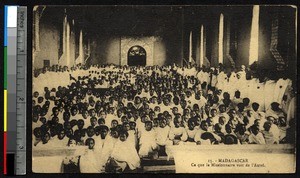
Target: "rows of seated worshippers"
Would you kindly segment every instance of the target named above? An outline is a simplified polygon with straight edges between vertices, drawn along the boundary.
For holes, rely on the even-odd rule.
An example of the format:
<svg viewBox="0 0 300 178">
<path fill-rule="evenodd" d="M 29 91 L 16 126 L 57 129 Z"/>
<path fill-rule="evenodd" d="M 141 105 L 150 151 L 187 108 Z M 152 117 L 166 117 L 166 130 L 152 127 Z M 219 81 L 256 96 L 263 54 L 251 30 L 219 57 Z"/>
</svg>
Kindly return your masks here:
<svg viewBox="0 0 300 178">
<path fill-rule="evenodd" d="M 41 81 L 37 78 L 33 78 L 33 121 L 34 147 L 42 147 L 51 148 L 59 146 L 78 147 L 85 145 L 85 150 L 77 153 L 78 157 L 73 161 L 68 160 L 65 162 L 77 164 L 81 172 L 119 172 L 136 170 L 140 168 L 140 158 L 146 158 L 155 159 L 163 155 L 169 155 L 168 145 L 182 145 L 186 144 L 195 145 L 226 144 L 268 144 L 293 143 L 295 130 L 295 97 L 292 92 L 291 80 L 284 78 L 273 81 L 268 80 L 262 82 L 258 78 L 245 77 L 250 73 L 243 67 L 228 74 L 222 67 L 202 69 L 193 66 L 181 67 L 175 65 L 169 66 L 158 66 L 136 67 L 109 65 L 95 66 L 88 67 L 78 67 L 62 72 L 67 74 L 64 78 L 52 77 L 53 73 L 47 71 L 42 74 L 47 80 Z M 35 91 L 35 87 L 39 82 L 44 82 L 44 91 Z M 55 81 L 57 86 L 50 90 L 49 86 Z"/>
</svg>

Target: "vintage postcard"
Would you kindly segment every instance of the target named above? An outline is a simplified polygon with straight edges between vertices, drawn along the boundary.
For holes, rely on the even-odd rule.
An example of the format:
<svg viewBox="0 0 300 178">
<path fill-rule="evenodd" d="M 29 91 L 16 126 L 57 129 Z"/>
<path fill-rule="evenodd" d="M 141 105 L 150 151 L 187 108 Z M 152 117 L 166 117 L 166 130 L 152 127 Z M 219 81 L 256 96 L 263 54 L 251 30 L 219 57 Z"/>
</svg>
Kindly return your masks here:
<svg viewBox="0 0 300 178">
<path fill-rule="evenodd" d="M 33 8 L 33 31 L 32 52 L 33 56 L 32 141 L 32 170 L 36 173 L 294 173 L 296 168 L 296 65 L 297 61 L 296 50 L 296 18 L 297 8 L 293 6 L 248 5 L 244 6 L 97 6 L 58 6 L 38 5 Z"/>
</svg>

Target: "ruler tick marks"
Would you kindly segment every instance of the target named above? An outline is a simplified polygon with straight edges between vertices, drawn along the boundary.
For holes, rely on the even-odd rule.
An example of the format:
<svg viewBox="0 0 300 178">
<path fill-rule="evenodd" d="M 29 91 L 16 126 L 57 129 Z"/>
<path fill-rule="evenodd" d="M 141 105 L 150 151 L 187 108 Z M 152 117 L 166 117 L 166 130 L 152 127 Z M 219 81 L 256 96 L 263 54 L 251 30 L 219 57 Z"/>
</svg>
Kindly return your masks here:
<svg viewBox="0 0 300 178">
<path fill-rule="evenodd" d="M 21 175 L 26 174 L 26 99 L 27 101 L 26 95 L 27 91 L 26 90 L 26 79 L 27 51 L 26 46 L 27 48 L 27 38 L 26 33 L 27 25 L 26 27 L 27 21 L 27 8 L 20 6 L 17 9 L 18 16 L 17 35 L 16 33 L 17 39 L 16 43 L 17 45 L 17 49 L 16 53 L 17 55 L 15 67 L 17 68 L 16 73 L 16 94 L 17 98 L 16 99 L 17 107 L 16 117 L 17 115 L 16 122 L 16 139 L 17 143 L 15 149 L 16 149 L 15 162 L 16 164 L 15 169 L 16 175 Z"/>
</svg>

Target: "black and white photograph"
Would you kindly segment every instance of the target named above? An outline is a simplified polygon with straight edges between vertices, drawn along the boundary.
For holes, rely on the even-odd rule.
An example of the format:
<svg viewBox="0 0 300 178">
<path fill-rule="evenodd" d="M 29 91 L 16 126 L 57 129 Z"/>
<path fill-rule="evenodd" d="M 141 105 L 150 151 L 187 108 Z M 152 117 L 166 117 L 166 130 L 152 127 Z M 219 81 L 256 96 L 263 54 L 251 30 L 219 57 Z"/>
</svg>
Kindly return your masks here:
<svg viewBox="0 0 300 178">
<path fill-rule="evenodd" d="M 296 169 L 296 100 L 297 30 L 296 22 L 297 10 L 296 6 L 250 5 L 241 6 L 233 5 L 194 6 L 162 5 L 69 6 L 40 5 L 33 7 L 32 42 L 32 119 L 32 171 L 36 173 L 294 173 Z"/>
</svg>

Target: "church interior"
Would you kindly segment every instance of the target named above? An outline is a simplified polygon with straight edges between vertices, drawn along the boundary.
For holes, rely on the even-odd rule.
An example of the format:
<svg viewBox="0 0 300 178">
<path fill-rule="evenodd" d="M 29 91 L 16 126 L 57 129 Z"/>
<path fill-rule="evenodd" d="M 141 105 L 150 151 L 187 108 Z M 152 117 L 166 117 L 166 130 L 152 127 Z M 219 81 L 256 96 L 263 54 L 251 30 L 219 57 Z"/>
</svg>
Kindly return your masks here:
<svg viewBox="0 0 300 178">
<path fill-rule="evenodd" d="M 260 153 L 269 158 L 278 153 L 281 160 L 293 160 L 295 136 L 297 46 L 296 9 L 292 6 L 274 6 L 258 5 L 236 6 L 41 6 L 34 6 L 32 27 L 33 107 L 32 127 L 33 133 L 33 172 L 44 173 L 100 173 L 105 172 L 184 173 L 180 164 L 185 162 L 173 155 L 176 150 L 193 158 L 200 154 L 212 154 L 210 146 L 215 145 L 216 154 L 222 155 L 229 145 L 235 150 L 226 154 Z M 263 173 L 275 169 L 267 167 L 259 170 Z M 80 153 L 82 146 L 87 150 Z M 54 166 L 48 167 L 49 161 Z M 275 167 L 281 170 L 280 165 Z"/>
<path fill-rule="evenodd" d="M 277 64 L 282 64 L 290 71 L 294 72 L 296 68 L 295 21 L 295 9 L 290 6 L 283 7 L 269 6 L 167 6 L 124 6 L 68 7 L 50 6 L 46 7 L 38 6 L 34 9 L 33 42 L 33 48 L 34 68 L 41 68 L 46 64 L 52 65 L 57 64 L 71 66 L 76 63 L 99 64 L 108 64 L 127 65 L 127 52 L 133 46 L 138 45 L 146 49 L 146 65 L 163 65 L 174 64 L 183 65 L 188 62 L 192 62 L 202 66 L 217 66 L 220 62 L 227 66 L 236 65 L 250 65 L 256 61 L 264 68 L 276 68 Z"/>
</svg>

